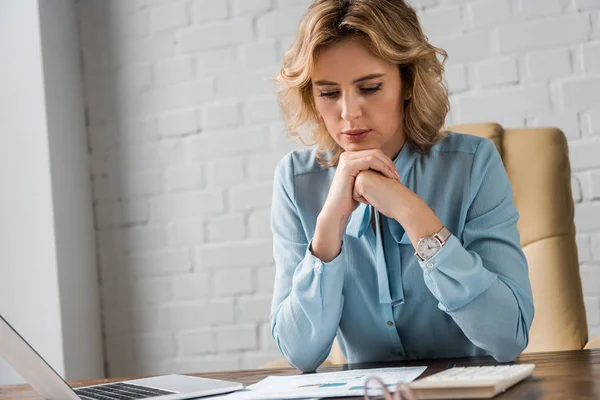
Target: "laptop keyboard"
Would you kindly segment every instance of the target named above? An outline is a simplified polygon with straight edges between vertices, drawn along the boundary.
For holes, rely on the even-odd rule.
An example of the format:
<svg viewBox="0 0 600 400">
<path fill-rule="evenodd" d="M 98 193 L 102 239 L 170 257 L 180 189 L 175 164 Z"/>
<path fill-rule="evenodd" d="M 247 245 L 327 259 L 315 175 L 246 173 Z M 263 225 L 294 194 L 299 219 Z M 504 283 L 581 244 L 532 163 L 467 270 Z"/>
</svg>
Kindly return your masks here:
<svg viewBox="0 0 600 400">
<path fill-rule="evenodd" d="M 74 389 L 75 393 L 82 399 L 103 400 L 123 400 L 142 399 L 155 397 L 177 393 L 144 386 L 134 385 L 120 382 L 116 383 L 79 389 Z"/>
</svg>

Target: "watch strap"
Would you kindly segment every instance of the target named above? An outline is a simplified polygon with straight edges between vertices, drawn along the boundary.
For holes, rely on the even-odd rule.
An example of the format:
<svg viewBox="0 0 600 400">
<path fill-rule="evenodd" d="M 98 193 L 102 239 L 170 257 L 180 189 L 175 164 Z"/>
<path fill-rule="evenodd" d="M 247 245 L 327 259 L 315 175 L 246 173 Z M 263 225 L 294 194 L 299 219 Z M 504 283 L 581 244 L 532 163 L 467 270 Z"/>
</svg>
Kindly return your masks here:
<svg viewBox="0 0 600 400">
<path fill-rule="evenodd" d="M 440 241 L 443 246 L 445 243 L 450 237 L 452 235 L 450 231 L 444 226 L 443 226 L 441 230 L 433 236 L 435 237 Z"/>
</svg>

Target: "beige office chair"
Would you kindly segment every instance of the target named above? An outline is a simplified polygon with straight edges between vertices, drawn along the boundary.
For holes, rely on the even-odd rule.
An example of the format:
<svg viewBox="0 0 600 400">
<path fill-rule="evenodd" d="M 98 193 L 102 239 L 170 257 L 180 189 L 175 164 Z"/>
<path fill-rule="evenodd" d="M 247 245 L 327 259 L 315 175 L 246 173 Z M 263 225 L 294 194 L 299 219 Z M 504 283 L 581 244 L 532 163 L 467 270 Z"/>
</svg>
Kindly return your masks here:
<svg viewBox="0 0 600 400">
<path fill-rule="evenodd" d="M 566 138 L 560 130 L 553 128 L 504 129 L 498 124 L 487 123 L 452 126 L 447 129 L 456 132 L 467 133 L 492 139 L 501 156 L 513 189 L 515 205 L 520 215 L 518 226 L 521 236 L 521 244 L 528 262 L 530 279 L 534 298 L 535 314 L 530 333 L 529 344 L 523 353 L 600 348 L 600 336 L 588 342 L 587 324 L 581 284 L 575 236 L 574 211 L 571 188 L 571 175 Z M 336 340 L 326 363 L 345 363 L 344 358 Z M 278 360 L 263 366 L 274 368 L 288 366 L 286 360 Z"/>
</svg>

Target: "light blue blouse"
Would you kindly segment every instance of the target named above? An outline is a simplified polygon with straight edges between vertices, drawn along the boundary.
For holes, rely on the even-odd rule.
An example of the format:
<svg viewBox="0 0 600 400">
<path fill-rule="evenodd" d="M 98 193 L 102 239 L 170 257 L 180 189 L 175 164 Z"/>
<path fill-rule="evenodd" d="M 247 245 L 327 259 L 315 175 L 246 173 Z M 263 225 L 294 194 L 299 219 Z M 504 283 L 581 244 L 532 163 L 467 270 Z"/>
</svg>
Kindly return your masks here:
<svg viewBox="0 0 600 400">
<path fill-rule="evenodd" d="M 448 136 L 441 140 L 424 155 L 405 144 L 394 161 L 403 184 L 421 197 L 453 234 L 440 251 L 428 261 L 420 262 L 404 229 L 397 221 L 384 216 L 370 206 L 362 204 L 351 214 L 344 234 L 341 253 L 331 262 L 322 262 L 308 250 L 314 234 L 317 216 L 322 209 L 336 168 L 322 168 L 317 163 L 315 150 L 297 150 L 286 155 L 276 167 L 271 217 L 276 267 L 275 286 L 270 317 L 272 334 L 285 358 L 295 367 L 303 371 L 313 371 L 327 358 L 336 335 L 348 363 L 490 355 L 500 362 L 512 361 L 528 344 L 528 334 L 534 313 L 527 263 L 520 246 L 520 237 L 516 224 L 519 216 L 512 200 L 512 189 L 498 152 L 490 140 L 470 135 L 448 132 Z M 377 216 L 377 234 L 370 225 L 372 212 Z"/>
</svg>

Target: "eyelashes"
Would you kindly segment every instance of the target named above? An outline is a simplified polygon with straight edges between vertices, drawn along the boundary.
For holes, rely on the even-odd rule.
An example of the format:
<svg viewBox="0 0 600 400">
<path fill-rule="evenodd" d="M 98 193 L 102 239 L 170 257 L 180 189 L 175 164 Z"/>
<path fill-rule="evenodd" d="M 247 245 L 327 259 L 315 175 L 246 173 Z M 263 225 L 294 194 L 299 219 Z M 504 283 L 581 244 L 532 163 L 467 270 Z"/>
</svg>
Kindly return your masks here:
<svg viewBox="0 0 600 400">
<path fill-rule="evenodd" d="M 381 83 L 378 84 L 374 86 L 364 87 L 360 88 L 360 92 L 365 95 L 372 95 L 376 93 L 381 90 L 383 84 Z M 323 97 L 329 99 L 337 98 L 341 92 L 337 91 L 319 91 L 319 97 Z"/>
</svg>

